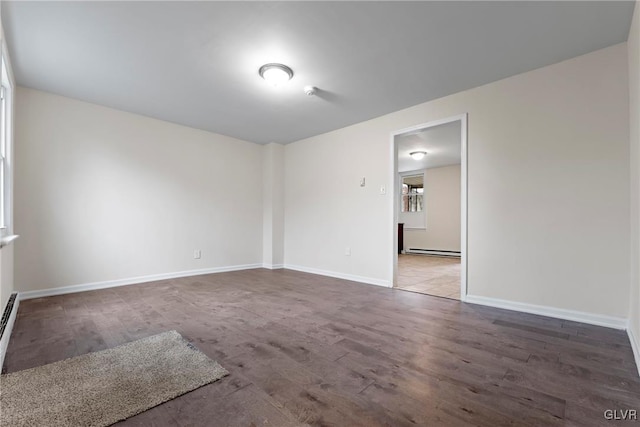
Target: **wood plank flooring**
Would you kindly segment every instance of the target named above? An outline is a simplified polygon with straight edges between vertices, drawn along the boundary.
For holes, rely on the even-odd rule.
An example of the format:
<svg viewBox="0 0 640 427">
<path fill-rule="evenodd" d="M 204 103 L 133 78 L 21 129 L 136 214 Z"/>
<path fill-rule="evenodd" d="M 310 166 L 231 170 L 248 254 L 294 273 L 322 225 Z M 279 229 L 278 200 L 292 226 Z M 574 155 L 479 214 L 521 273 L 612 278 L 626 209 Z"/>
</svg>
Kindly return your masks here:
<svg viewBox="0 0 640 427">
<path fill-rule="evenodd" d="M 464 426 L 584 426 L 611 425 L 603 417 L 604 409 L 640 409 L 640 384 L 626 332 L 502 310 L 287 270 L 258 269 L 185 278 L 25 301 L 21 304 L 3 369 L 8 373 L 103 349 L 174 328 L 232 373 L 227 377 L 129 419 L 118 425 L 199 426 L 410 426 L 421 425 Z"/>
</svg>

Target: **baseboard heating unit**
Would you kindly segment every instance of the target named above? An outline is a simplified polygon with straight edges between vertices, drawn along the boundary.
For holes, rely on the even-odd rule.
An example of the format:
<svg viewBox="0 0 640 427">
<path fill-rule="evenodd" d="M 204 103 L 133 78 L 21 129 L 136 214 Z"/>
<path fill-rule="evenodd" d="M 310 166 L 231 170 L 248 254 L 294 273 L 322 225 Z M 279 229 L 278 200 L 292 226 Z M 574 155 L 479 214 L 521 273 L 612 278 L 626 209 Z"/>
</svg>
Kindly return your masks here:
<svg viewBox="0 0 640 427">
<path fill-rule="evenodd" d="M 8 301 L 3 314 L 0 320 L 0 368 L 2 368 L 3 363 L 13 326 L 16 317 L 19 301 L 17 298 L 18 293 L 12 293 Z"/>
<path fill-rule="evenodd" d="M 431 255 L 440 256 L 457 257 L 461 257 L 461 253 L 462 252 L 458 251 L 436 250 L 430 249 L 410 248 L 404 252 L 410 254 L 416 254 Z"/>
</svg>

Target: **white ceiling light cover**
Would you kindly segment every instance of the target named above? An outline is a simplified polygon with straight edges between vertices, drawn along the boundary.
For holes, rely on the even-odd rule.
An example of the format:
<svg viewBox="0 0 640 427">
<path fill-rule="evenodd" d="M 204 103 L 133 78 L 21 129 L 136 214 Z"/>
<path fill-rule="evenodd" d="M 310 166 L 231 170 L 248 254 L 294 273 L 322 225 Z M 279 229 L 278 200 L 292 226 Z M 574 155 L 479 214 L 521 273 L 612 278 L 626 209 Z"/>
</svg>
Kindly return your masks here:
<svg viewBox="0 0 640 427">
<path fill-rule="evenodd" d="M 281 64 L 273 63 L 263 65 L 259 70 L 259 75 L 266 81 L 274 86 L 279 86 L 289 81 L 293 77 L 293 73 L 292 69 L 285 65 Z"/>
</svg>

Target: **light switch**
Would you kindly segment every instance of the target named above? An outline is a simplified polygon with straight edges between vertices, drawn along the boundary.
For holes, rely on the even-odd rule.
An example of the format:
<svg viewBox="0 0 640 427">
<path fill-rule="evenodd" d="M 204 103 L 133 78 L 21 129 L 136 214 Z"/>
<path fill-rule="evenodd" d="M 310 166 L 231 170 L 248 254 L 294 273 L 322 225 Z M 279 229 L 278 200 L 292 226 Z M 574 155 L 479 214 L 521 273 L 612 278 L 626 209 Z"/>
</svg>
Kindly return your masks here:
<svg viewBox="0 0 640 427">
<path fill-rule="evenodd" d="M 381 185 L 380 188 L 380 195 L 385 195 L 386 193 L 386 187 L 385 185 Z"/>
<path fill-rule="evenodd" d="M 360 180 L 360 185 L 361 187 L 365 187 L 365 183 L 366 183 L 365 177 L 362 177 Z"/>
</svg>

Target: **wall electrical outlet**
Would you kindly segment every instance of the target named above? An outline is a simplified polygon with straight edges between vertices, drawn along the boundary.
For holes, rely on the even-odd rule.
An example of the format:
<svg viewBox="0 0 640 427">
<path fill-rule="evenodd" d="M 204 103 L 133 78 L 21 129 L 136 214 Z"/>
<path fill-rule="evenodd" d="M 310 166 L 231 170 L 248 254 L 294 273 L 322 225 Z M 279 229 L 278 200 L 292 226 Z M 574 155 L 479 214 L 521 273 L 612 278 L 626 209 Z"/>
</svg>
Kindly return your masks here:
<svg viewBox="0 0 640 427">
<path fill-rule="evenodd" d="M 350 247 L 346 247 L 345 250 L 345 256 L 350 256 L 351 254 L 351 249 Z"/>
<path fill-rule="evenodd" d="M 196 259 L 200 259 L 201 257 L 201 251 L 196 249 L 193 254 L 195 260 Z"/>
</svg>

